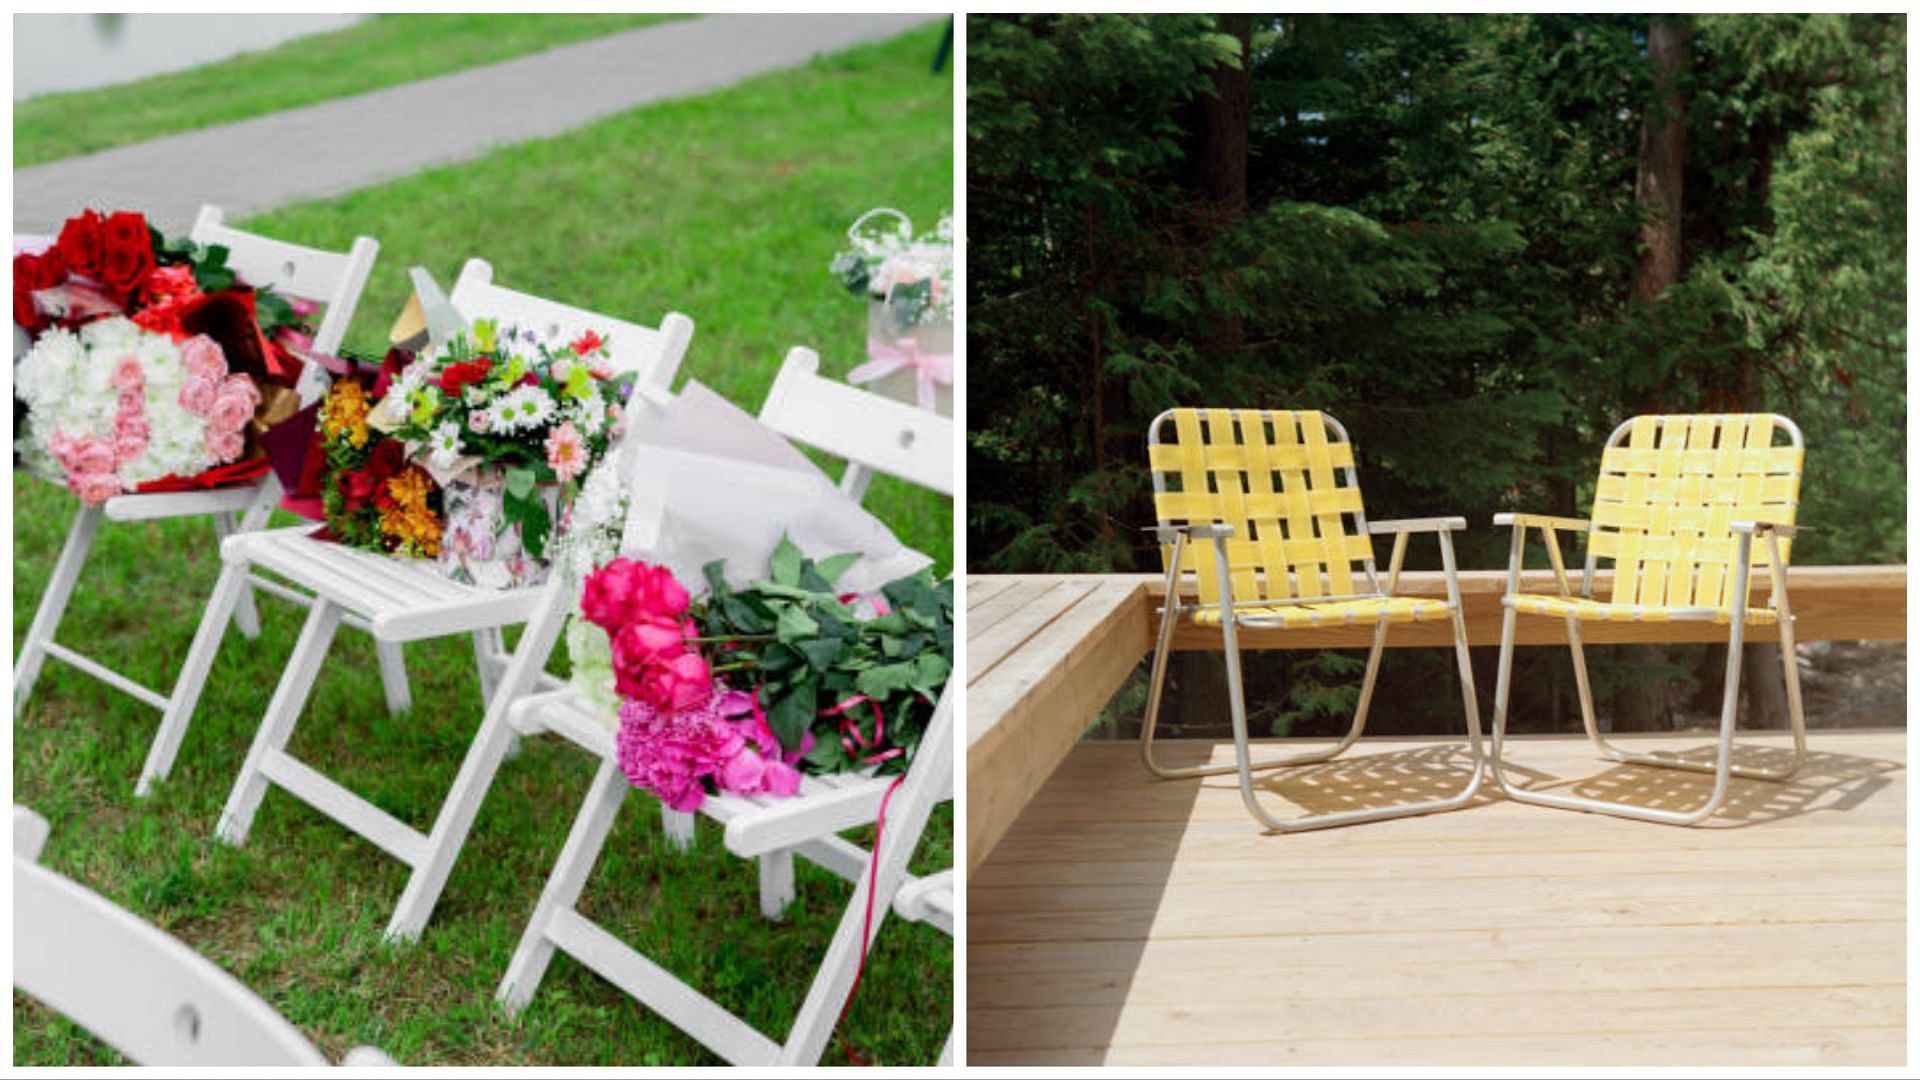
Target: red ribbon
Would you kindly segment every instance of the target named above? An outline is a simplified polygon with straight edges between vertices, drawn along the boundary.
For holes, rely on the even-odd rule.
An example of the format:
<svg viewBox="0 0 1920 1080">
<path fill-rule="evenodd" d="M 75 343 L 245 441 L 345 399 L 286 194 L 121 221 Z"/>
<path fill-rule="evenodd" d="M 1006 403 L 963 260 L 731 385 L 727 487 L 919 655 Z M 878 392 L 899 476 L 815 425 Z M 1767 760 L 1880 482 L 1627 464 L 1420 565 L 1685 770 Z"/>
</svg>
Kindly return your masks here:
<svg viewBox="0 0 1920 1080">
<path fill-rule="evenodd" d="M 183 477 L 173 474 L 137 485 L 134 490 L 141 493 L 180 492 L 216 488 L 228 485 L 235 485 L 264 476 L 270 469 L 270 463 L 265 456 L 255 456 L 210 469 L 190 477 Z"/>
<path fill-rule="evenodd" d="M 903 755 L 904 751 L 897 747 L 877 751 L 885 741 L 884 715 L 877 702 L 865 695 L 856 695 L 819 714 L 824 717 L 840 716 L 839 728 L 842 744 L 849 757 L 861 764 L 870 764 L 887 761 Z M 864 703 L 873 711 L 875 732 L 872 740 L 867 740 L 850 712 L 854 707 Z M 870 748 L 879 752 L 863 758 L 861 753 Z"/>
<path fill-rule="evenodd" d="M 869 869 L 869 890 L 866 901 L 862 932 L 860 957 L 853 982 L 835 1025 L 836 1034 L 847 1054 L 857 1065 L 868 1066 L 868 1062 L 845 1042 L 844 1022 L 859 988 L 867 962 L 871 940 L 875 897 L 877 892 L 879 862 L 887 807 L 891 797 L 906 778 L 904 774 L 894 778 L 881 799 L 875 824 L 875 834 Z"/>
</svg>

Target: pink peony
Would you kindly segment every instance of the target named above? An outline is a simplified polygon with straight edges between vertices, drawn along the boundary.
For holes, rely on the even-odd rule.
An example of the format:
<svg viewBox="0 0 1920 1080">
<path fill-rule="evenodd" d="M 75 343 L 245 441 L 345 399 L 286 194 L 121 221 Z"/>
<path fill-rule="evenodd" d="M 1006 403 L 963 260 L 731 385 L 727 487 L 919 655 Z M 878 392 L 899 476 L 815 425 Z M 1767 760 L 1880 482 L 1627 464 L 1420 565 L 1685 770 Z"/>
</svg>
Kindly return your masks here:
<svg viewBox="0 0 1920 1080">
<path fill-rule="evenodd" d="M 78 472 L 70 475 L 68 481 L 69 488 L 87 504 L 99 504 L 121 493 L 123 489 L 119 478 L 111 472 Z"/>
<path fill-rule="evenodd" d="M 621 725 L 616 740 L 618 765 L 634 785 L 654 793 L 672 809 L 688 812 L 698 809 L 706 794 L 704 780 L 720 773 L 744 748 L 743 736 L 719 712 L 721 696 L 709 682 L 702 698 L 683 707 L 663 709 L 642 700 L 628 700 L 620 710 Z"/>
<path fill-rule="evenodd" d="M 610 562 L 587 578 L 581 604 L 582 612 L 589 621 L 615 635 L 626 624 L 656 616 L 676 620 L 686 613 L 691 596 L 666 568 L 621 557 Z"/>
<path fill-rule="evenodd" d="M 206 449 L 217 461 L 223 463 L 237 459 L 244 450 L 244 439 L 238 432 L 209 430 L 205 438 Z"/>
<path fill-rule="evenodd" d="M 214 380 L 197 377 L 190 378 L 184 385 L 179 396 L 178 402 L 183 409 L 195 416 L 204 418 L 211 412 L 218 398 L 218 385 Z"/>
<path fill-rule="evenodd" d="M 112 386 L 123 392 L 141 390 L 145 384 L 144 373 L 136 357 L 130 355 L 122 358 L 116 365 L 111 378 Z"/>
<path fill-rule="evenodd" d="M 247 392 L 236 392 L 228 386 L 219 393 L 207 415 L 208 423 L 213 430 L 224 433 L 237 431 L 250 420 L 257 405 L 257 393 L 252 392 L 250 386 Z"/>
<path fill-rule="evenodd" d="M 227 374 L 227 366 L 221 347 L 206 335 L 195 335 L 180 344 L 181 358 L 191 378 L 203 379 L 211 383 L 217 382 Z"/>
</svg>

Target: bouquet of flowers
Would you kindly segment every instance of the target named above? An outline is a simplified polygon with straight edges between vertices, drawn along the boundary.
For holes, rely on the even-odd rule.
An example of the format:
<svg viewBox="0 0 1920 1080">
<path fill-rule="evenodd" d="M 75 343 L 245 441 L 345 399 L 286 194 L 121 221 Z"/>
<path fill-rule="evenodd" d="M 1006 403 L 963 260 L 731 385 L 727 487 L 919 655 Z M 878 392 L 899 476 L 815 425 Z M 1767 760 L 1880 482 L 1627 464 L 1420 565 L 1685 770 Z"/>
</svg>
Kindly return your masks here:
<svg viewBox="0 0 1920 1080">
<path fill-rule="evenodd" d="M 404 442 L 406 456 L 432 476 L 443 492 L 445 528 L 438 547 L 442 570 L 461 581 L 497 586 L 533 584 L 545 577 L 554 527 L 588 475 L 617 441 L 633 374 L 614 375 L 604 339 L 592 330 L 565 344 L 547 341 L 534 331 L 482 320 L 404 369 L 367 420 L 371 425 Z"/>
<path fill-rule="evenodd" d="M 15 394 L 26 410 L 16 449 L 28 470 L 66 485 L 89 504 L 129 491 L 162 490 L 251 479 L 266 471 L 266 462 L 250 452 L 247 436 L 287 417 L 299 404 L 292 386 L 301 367 L 304 319 L 313 309 L 243 285 L 225 264 L 227 249 L 166 240 L 137 213 L 100 214 L 91 209 L 65 223 L 57 242 L 44 251 L 14 257 L 14 319 L 34 340 L 15 368 Z"/>
<path fill-rule="evenodd" d="M 912 400 L 922 407 L 951 414 L 951 397 L 940 390 L 953 382 L 953 226 L 950 214 L 942 217 L 934 232 L 914 238 L 910 220 L 898 211 L 879 207 L 860 217 L 847 232 L 851 248 L 838 254 L 830 263 L 830 270 L 850 292 L 868 298 L 867 362 L 848 374 L 850 383 L 875 382 L 883 393 Z M 871 220 L 889 214 L 897 223 L 890 229 L 862 231 Z"/>
<path fill-rule="evenodd" d="M 770 579 L 732 589 L 717 562 L 705 567 L 706 595 L 697 599 L 665 568 L 619 557 L 588 576 L 581 606 L 585 621 L 604 632 L 619 716 L 618 761 L 630 780 L 677 810 L 694 811 L 710 793 L 792 795 L 803 773 L 904 772 L 951 670 L 953 653 L 952 582 L 936 582 L 927 571 L 886 584 L 877 598 L 835 593 L 834 584 L 856 557 L 839 556 L 816 563 L 784 541 L 772 558 Z"/>
<path fill-rule="evenodd" d="M 859 218 L 847 232 L 851 247 L 834 256 L 829 268 L 849 292 L 886 305 L 892 334 L 907 334 L 914 326 L 953 321 L 953 224 L 951 215 L 943 215 L 933 232 L 914 238 L 910 219 L 896 210 L 878 207 Z M 861 231 L 874 217 L 889 214 L 897 222 L 892 229 Z"/>
<path fill-rule="evenodd" d="M 333 539 L 351 546 L 416 558 L 433 558 L 439 554 L 444 528 L 440 488 L 424 469 L 407 461 L 403 442 L 374 430 L 369 423 L 375 402 L 391 392 L 385 377 L 369 386 L 366 375 L 354 374 L 335 380 L 318 413 L 317 429 L 326 469 L 321 495 L 326 524 Z"/>
</svg>

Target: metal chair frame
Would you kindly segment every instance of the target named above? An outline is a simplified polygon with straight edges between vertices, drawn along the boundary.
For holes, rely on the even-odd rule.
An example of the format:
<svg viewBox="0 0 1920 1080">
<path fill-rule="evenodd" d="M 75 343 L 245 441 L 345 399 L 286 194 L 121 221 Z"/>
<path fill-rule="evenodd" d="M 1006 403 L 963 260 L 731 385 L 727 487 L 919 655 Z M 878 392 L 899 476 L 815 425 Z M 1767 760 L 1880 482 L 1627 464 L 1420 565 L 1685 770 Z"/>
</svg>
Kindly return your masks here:
<svg viewBox="0 0 1920 1080">
<path fill-rule="evenodd" d="M 1806 760 L 1804 707 L 1795 656 L 1793 624 L 1780 539 L 1795 537 L 1799 528 L 1790 522 L 1732 520 L 1727 540 L 1735 545 L 1730 628 L 1721 715 L 1714 760 L 1710 763 L 1622 749 L 1607 739 L 1598 726 L 1577 618 L 1564 615 L 1585 731 L 1600 757 L 1606 761 L 1712 774 L 1715 786 L 1703 804 L 1692 811 L 1673 811 L 1581 796 L 1527 790 L 1507 780 L 1502 768 L 1518 610 L 1515 605 L 1526 531 L 1536 527 L 1542 535 L 1562 597 L 1573 597 L 1557 535 L 1564 531 L 1589 536 L 1578 598 L 1592 600 L 1598 558 L 1590 537 L 1606 528 L 1594 521 L 1503 512 L 1494 518 L 1495 527 L 1512 527 L 1500 657 L 1496 685 L 1490 766 L 1494 781 L 1508 798 L 1535 805 L 1607 814 L 1663 824 L 1693 825 L 1711 816 L 1724 802 L 1731 776 L 1780 782 L 1793 776 Z M 1771 585 L 1770 602 L 1777 617 L 1793 747 L 1791 762 L 1775 769 L 1745 766 L 1732 762 L 1733 735 L 1736 730 L 1754 539 L 1764 537 Z M 1664 609 L 1665 618 L 1683 621 L 1719 621 L 1729 609 L 1693 605 Z M 1772 433 L 1786 432 L 1793 450 L 1804 451 L 1802 431 L 1788 418 L 1771 413 Z M 1635 418 L 1618 424 L 1605 445 L 1617 449 L 1634 428 Z M 1654 417 L 1658 427 L 1698 417 Z M 1797 502 L 1797 471 L 1792 500 Z"/>
<path fill-rule="evenodd" d="M 1465 632 L 1451 532 L 1466 528 L 1464 517 L 1441 517 L 1368 523 L 1356 498 L 1351 537 L 1394 536 L 1384 588 L 1380 581 L 1369 545 L 1362 561 L 1368 592 L 1336 595 L 1299 595 L 1298 576 L 1286 567 L 1266 567 L 1266 574 L 1286 573 L 1291 596 L 1235 600 L 1227 545 L 1235 527 L 1220 522 L 1175 524 L 1162 509 L 1153 531 L 1160 542 L 1173 550 L 1166 557 L 1166 584 L 1140 744 L 1142 763 L 1160 779 L 1179 779 L 1237 773 L 1244 804 L 1255 819 L 1272 831 L 1297 832 L 1458 809 L 1472 802 L 1486 776 L 1478 708 Z M 1395 594 L 1410 533 L 1431 531 L 1438 540 L 1446 582 L 1447 608 L 1461 684 L 1474 772 L 1461 791 L 1443 799 L 1314 815 L 1296 819 L 1277 819 L 1262 806 L 1252 784 L 1253 772 L 1327 762 L 1349 750 L 1364 732 L 1390 621 L 1384 611 L 1375 627 L 1355 713 L 1349 730 L 1333 747 L 1253 761 L 1250 753 L 1237 627 L 1265 628 L 1283 624 L 1238 609 L 1390 598 Z M 1163 765 L 1153 757 L 1153 744 L 1173 634 L 1182 617 L 1209 608 L 1219 610 L 1236 755 L 1234 764 L 1177 768 Z M 1219 601 L 1186 603 L 1180 592 L 1183 559 L 1187 543 L 1212 541 L 1218 586 Z M 1292 424 L 1301 415 L 1318 415 L 1340 443 L 1352 444 L 1345 428 L 1332 415 L 1261 411 L 1256 415 L 1263 426 L 1280 418 Z M 1162 428 L 1182 410 L 1166 410 L 1149 425 L 1149 449 L 1162 445 Z M 1155 467 L 1152 477 L 1157 506 L 1168 494 L 1165 472 Z M 1204 410 L 1211 424 L 1251 414 L 1247 411 Z M 1358 490 L 1357 466 L 1349 464 L 1339 468 L 1345 489 Z"/>
</svg>

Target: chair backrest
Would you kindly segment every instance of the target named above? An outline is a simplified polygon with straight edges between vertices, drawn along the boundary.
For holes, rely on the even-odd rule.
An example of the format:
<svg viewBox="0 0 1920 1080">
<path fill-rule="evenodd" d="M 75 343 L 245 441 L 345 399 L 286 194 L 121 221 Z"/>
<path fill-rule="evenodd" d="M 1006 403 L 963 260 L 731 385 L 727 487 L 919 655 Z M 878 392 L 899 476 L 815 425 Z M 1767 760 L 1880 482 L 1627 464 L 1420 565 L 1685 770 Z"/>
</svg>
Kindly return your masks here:
<svg viewBox="0 0 1920 1080">
<path fill-rule="evenodd" d="M 1162 413 L 1149 426 L 1149 459 L 1159 524 L 1228 524 L 1235 530 L 1226 547 L 1235 601 L 1370 595 L 1379 592 L 1351 442 L 1340 423 L 1322 412 L 1177 408 Z M 1187 543 L 1179 570 L 1195 574 L 1202 603 L 1218 603 L 1219 596 L 1213 543 Z M 1172 559 L 1172 545 L 1162 545 L 1163 568 Z"/>
<path fill-rule="evenodd" d="M 246 283 L 324 305 L 324 312 L 312 345 L 317 352 L 337 354 L 378 253 L 379 244 L 370 237 L 358 236 L 345 254 L 296 245 L 239 230 L 224 224 L 224 213 L 218 206 L 203 205 L 190 233 L 191 240 L 202 245 L 224 245 L 228 250 L 228 263 Z"/>
<path fill-rule="evenodd" d="M 217 1066 L 325 1065 L 329 1063 L 302 1033 L 237 980 L 181 942 L 67 878 L 37 864 L 23 849 L 16 852 L 13 870 L 13 986 L 79 1024 L 138 1064 Z M 23 807 L 15 806 L 16 837 L 45 839 L 45 821 Z"/>
<path fill-rule="evenodd" d="M 448 300 L 465 319 L 489 318 L 564 341 L 592 329 L 604 337 L 615 369 L 637 373 L 636 388 L 664 391 L 676 373 L 688 347 L 694 327 L 692 320 L 681 313 L 668 313 L 656 329 L 502 287 L 493 283 L 493 269 L 487 261 L 476 258 L 467 260 Z"/>
<path fill-rule="evenodd" d="M 819 375 L 819 356 L 809 348 L 791 348 L 759 413 L 760 421 L 783 435 L 847 460 L 840 487 L 856 499 L 862 496 L 870 471 L 882 472 L 952 497 L 955 489 L 954 426 L 952 419 Z"/>
<path fill-rule="evenodd" d="M 1636 416 L 1617 426 L 1606 444 L 1597 481 L 1587 559 L 1589 573 L 1600 559 L 1613 560 L 1612 601 L 1653 606 L 1730 608 L 1737 545 L 1729 524 L 1743 519 L 1793 524 L 1804 455 L 1803 435 L 1790 419 L 1772 414 Z M 1752 566 L 1767 566 L 1766 544 L 1753 545 Z M 1786 560 L 1791 543 L 1781 540 L 1781 556 Z M 1786 445 L 1774 444 L 1784 434 Z"/>
</svg>

